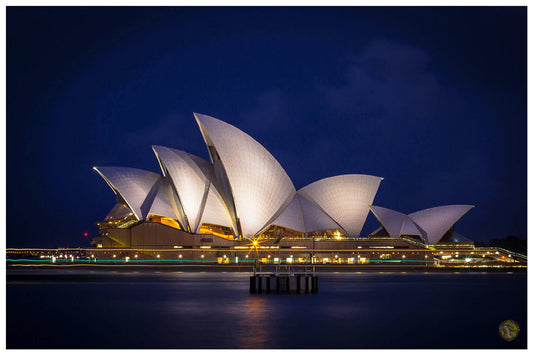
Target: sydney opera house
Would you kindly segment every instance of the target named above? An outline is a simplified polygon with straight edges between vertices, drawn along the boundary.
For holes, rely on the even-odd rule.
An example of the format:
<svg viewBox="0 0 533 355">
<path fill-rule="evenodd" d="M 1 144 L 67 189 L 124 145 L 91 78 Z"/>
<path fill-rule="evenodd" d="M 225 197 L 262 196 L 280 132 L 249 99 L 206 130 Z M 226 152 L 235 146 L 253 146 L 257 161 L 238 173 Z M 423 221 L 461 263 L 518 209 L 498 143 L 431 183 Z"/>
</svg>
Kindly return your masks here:
<svg viewBox="0 0 533 355">
<path fill-rule="evenodd" d="M 152 147 L 161 169 L 160 173 L 125 167 L 94 167 L 116 195 L 116 203 L 104 220 L 98 223 L 99 235 L 91 241 L 100 258 L 217 261 L 221 263 L 258 260 L 268 263 L 280 261 L 299 263 L 364 263 L 374 260 L 423 261 L 437 257 L 445 250 L 471 250 L 474 242 L 455 232 L 454 224 L 474 206 L 468 205 L 454 205 L 435 207 L 407 214 L 372 205 L 383 178 L 375 176 L 356 174 L 333 176 L 312 183 L 297 190 L 281 165 L 261 144 L 239 129 L 218 119 L 200 114 L 194 114 L 208 150 L 210 161 L 176 149 L 160 146 Z M 382 226 L 368 236 L 360 236 L 370 211 Z"/>
</svg>

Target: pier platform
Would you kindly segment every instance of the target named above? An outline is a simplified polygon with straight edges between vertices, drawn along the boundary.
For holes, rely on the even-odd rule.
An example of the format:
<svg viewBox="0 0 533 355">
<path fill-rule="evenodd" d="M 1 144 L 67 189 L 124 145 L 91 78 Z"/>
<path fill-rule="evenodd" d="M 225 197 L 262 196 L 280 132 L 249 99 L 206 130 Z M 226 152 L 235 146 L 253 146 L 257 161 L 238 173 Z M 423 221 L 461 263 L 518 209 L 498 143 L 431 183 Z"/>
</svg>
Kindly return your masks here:
<svg viewBox="0 0 533 355">
<path fill-rule="evenodd" d="M 283 274 L 265 273 L 263 274 L 256 274 L 250 277 L 250 293 L 253 294 L 299 294 L 297 293 L 306 294 L 318 293 L 318 276 L 306 274 Z"/>
</svg>

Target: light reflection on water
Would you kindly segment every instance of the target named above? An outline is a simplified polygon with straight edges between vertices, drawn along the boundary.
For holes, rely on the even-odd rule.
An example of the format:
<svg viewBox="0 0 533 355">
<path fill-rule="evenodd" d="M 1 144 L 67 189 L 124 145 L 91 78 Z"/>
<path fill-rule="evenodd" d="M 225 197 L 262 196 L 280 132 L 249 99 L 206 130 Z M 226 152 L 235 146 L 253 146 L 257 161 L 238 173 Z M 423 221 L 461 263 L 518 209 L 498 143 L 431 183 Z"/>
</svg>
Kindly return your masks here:
<svg viewBox="0 0 533 355">
<path fill-rule="evenodd" d="M 243 348 L 266 348 L 271 340 L 272 342 L 270 331 L 269 331 L 272 327 L 268 314 L 273 311 L 269 306 L 264 297 L 247 297 L 242 304 L 242 311 L 240 319 L 241 324 L 238 328 L 237 338 L 241 340 L 238 347 Z"/>
<path fill-rule="evenodd" d="M 319 275 L 319 293 L 314 295 L 249 295 L 249 273 L 177 272 L 119 272 L 66 270 L 62 273 L 71 279 L 56 278 L 43 282 L 38 280 L 7 282 L 7 347 L 44 348 L 481 348 L 526 346 L 525 336 L 513 343 L 504 342 L 497 335 L 497 327 L 503 319 L 513 319 L 519 322 L 522 334 L 527 334 L 526 311 L 526 274 L 473 274 L 335 273 Z M 456 325 L 460 319 L 468 319 L 468 333 Z M 500 302 L 511 298 L 513 302 Z"/>
</svg>

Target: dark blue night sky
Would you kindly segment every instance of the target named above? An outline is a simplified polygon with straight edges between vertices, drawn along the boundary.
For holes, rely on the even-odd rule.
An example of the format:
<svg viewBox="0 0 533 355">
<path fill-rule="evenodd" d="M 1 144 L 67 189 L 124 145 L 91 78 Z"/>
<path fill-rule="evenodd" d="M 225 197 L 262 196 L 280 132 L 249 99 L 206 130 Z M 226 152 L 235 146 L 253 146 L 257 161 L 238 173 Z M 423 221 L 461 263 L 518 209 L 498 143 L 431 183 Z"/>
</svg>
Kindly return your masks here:
<svg viewBox="0 0 533 355">
<path fill-rule="evenodd" d="M 444 204 L 472 204 L 476 206 L 456 226 L 456 230 L 470 239 L 482 241 L 514 235 L 526 238 L 527 7 L 499 8 L 163 8 L 7 8 L 7 247 L 87 246 L 89 239 L 82 234 L 97 235 L 96 222 L 102 220 L 115 203 L 115 195 L 91 167 L 96 166 L 129 166 L 161 172 L 150 145 L 164 145 L 208 158 L 208 153 L 192 113 L 197 112 L 217 117 L 245 131 L 266 147 L 283 166 L 298 189 L 318 179 L 340 174 L 357 173 L 385 177 L 373 204 L 407 213 Z M 366 235 L 380 225 L 370 213 L 361 235 Z"/>
</svg>

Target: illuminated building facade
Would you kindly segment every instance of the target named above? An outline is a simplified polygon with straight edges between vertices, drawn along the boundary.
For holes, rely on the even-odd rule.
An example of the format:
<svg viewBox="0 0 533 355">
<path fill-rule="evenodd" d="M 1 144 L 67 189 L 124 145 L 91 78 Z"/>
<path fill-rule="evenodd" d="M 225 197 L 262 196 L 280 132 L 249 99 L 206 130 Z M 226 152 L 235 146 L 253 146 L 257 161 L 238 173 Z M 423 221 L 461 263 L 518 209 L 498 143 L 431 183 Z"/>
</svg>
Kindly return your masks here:
<svg viewBox="0 0 533 355">
<path fill-rule="evenodd" d="M 116 203 L 103 221 L 98 223 L 100 235 L 92 241 L 99 251 L 116 255 L 113 250 L 130 248 L 142 250 L 145 257 L 154 258 L 164 252 L 173 258 L 214 260 L 258 258 L 270 262 L 277 258 L 306 262 L 341 261 L 358 262 L 379 258 L 389 260 L 400 259 L 426 260 L 437 245 L 452 244 L 469 249 L 473 248 L 473 243 L 455 232 L 453 226 L 473 206 L 467 205 L 442 206 L 407 214 L 372 205 L 382 179 L 375 176 L 355 174 L 335 176 L 319 180 L 297 190 L 281 165 L 261 144 L 234 126 L 212 117 L 194 113 L 195 117 L 207 147 L 210 161 L 176 149 L 159 146 L 152 147 L 161 168 L 161 174 L 133 168 L 115 167 L 94 167 L 116 195 Z M 370 210 L 382 226 L 365 239 L 360 234 Z"/>
</svg>

